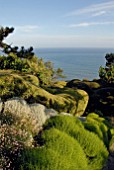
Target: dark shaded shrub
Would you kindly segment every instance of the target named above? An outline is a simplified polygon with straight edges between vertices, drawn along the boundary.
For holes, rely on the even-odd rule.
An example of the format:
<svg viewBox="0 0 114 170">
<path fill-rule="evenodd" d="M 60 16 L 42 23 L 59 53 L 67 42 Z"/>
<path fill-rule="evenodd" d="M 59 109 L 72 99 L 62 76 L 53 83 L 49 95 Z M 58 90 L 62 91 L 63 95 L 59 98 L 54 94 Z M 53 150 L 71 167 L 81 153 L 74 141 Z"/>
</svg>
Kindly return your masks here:
<svg viewBox="0 0 114 170">
<path fill-rule="evenodd" d="M 99 77 L 106 82 L 110 84 L 113 84 L 114 82 L 114 54 L 112 53 L 108 54 L 107 53 L 105 57 L 106 61 L 106 66 L 104 67 L 100 66 L 99 71 Z"/>
</svg>

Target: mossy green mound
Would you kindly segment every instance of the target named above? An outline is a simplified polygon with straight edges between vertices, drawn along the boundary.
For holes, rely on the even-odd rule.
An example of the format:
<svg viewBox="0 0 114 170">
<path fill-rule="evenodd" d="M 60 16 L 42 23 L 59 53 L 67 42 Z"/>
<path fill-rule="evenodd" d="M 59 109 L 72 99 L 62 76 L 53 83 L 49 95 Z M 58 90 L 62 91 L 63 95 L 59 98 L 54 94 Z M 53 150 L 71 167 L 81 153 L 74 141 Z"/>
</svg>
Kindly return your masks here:
<svg viewBox="0 0 114 170">
<path fill-rule="evenodd" d="M 39 80 L 36 76 L 29 74 L 24 74 L 22 77 L 23 79 L 29 82 L 34 85 L 39 86 Z"/>
<path fill-rule="evenodd" d="M 111 141 L 110 142 L 109 149 L 111 153 L 114 153 L 114 136 L 113 134 Z M 113 128 L 113 130 L 114 130 L 114 129 Z"/>
<path fill-rule="evenodd" d="M 88 96 L 86 92 L 82 90 L 74 90 L 69 88 L 65 88 L 58 90 L 59 89 L 54 90 L 56 91 L 55 94 L 53 94 L 49 92 L 38 86 L 38 81 L 37 77 L 34 76 L 29 74 L 24 74 L 18 73 L 20 74 L 15 73 L 11 73 L 3 74 L 3 72 L 0 76 L 0 96 L 2 100 L 5 100 L 9 98 L 15 97 L 19 97 L 25 99 L 27 102 L 32 103 L 40 103 L 44 105 L 49 108 L 52 108 L 58 111 L 59 112 L 67 112 L 71 113 L 75 115 L 82 115 L 84 112 L 86 108 L 88 101 Z"/>
<path fill-rule="evenodd" d="M 89 86 L 91 89 L 97 89 L 101 87 L 99 83 L 94 81 L 84 80 L 82 82 Z"/>
<path fill-rule="evenodd" d="M 111 126 L 109 124 L 106 120 L 105 118 L 101 117 L 98 115 L 94 113 L 90 113 L 86 118 L 86 122 L 84 122 L 84 125 L 86 129 L 98 135 L 99 138 L 103 141 L 104 141 L 104 143 L 108 148 L 110 140 L 111 136 L 110 130 Z"/>
<path fill-rule="evenodd" d="M 89 169 L 87 159 L 81 147 L 77 141 L 73 138 L 65 133 L 58 130 L 54 128 L 52 128 L 52 129 L 44 131 L 43 135 L 42 136 L 42 140 L 46 141 L 45 142 L 45 144 L 43 147 L 35 149 L 27 150 L 28 151 L 24 152 L 23 159 L 24 157 L 23 164 L 24 164 L 21 169 L 26 170 L 24 169 L 31 170 L 35 170 L 33 169 L 42 170 L 74 170 L 78 169 L 83 170 L 87 170 Z"/>
<path fill-rule="evenodd" d="M 91 167 L 91 169 L 101 169 L 103 165 L 106 161 L 108 156 L 108 152 L 103 142 L 104 141 L 101 141 L 97 135 L 93 133 L 86 130 L 79 120 L 75 120 L 77 119 L 72 117 L 66 116 L 56 116 L 58 117 L 51 118 L 47 123 L 45 127 L 45 129 L 52 128 L 54 127 L 66 133 L 71 136 L 76 140 L 77 140 L 80 145 L 82 148 L 85 154 L 88 159 L 88 162 Z"/>
<path fill-rule="evenodd" d="M 54 87 L 60 88 L 64 88 L 66 86 L 67 82 L 63 81 L 58 81 L 54 83 L 53 86 Z"/>
</svg>

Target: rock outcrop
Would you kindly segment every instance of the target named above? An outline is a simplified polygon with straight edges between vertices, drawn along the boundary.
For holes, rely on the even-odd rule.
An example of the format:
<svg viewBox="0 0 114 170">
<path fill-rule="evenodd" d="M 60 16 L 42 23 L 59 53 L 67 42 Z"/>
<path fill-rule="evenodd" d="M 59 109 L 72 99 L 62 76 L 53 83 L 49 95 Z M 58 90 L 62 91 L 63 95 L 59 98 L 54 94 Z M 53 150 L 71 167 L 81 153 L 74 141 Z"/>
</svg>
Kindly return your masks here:
<svg viewBox="0 0 114 170">
<path fill-rule="evenodd" d="M 42 128 L 42 127 L 46 120 L 53 116 L 57 115 L 57 112 L 55 110 L 51 109 L 47 109 L 44 105 L 40 104 L 26 104 L 28 103 L 24 100 L 19 98 L 11 98 L 13 99 L 8 99 L 3 105 L 2 101 L 0 105 L 0 110 L 2 111 L 1 116 L 4 117 L 8 117 L 8 121 L 16 125 L 16 124 L 20 126 L 20 124 L 21 124 L 27 127 L 24 128 L 30 128 L 27 126 L 30 126 L 32 130 L 32 133 L 37 134 Z"/>
<path fill-rule="evenodd" d="M 89 94 L 93 93 L 92 92 L 91 88 L 87 85 L 89 84 L 86 84 L 86 83 L 76 79 L 74 79 L 72 80 L 67 83 L 67 87 L 71 88 L 75 88 L 80 89 L 85 91 Z"/>
<path fill-rule="evenodd" d="M 69 81 L 66 86 L 71 88 L 74 89 L 78 89 L 76 90 L 80 89 L 86 91 L 88 93 L 89 97 L 88 105 L 87 106 L 86 111 L 91 112 L 95 111 L 96 110 L 100 111 L 103 115 L 108 116 L 113 115 L 114 113 L 113 114 L 114 108 L 114 88 L 113 84 L 106 83 L 105 81 L 98 79 L 100 80 L 92 80 L 94 81 L 84 80 L 80 81 L 80 80 L 75 79 L 70 81 Z"/>
<path fill-rule="evenodd" d="M 2 100 L 2 101 L 6 101 L 13 97 L 17 97 L 21 98 L 25 100 L 29 103 L 33 104 L 34 103 L 39 103 L 47 107 L 48 108 L 52 108 L 60 113 L 62 112 L 66 112 L 71 113 L 71 114 L 80 116 L 83 115 L 88 103 L 89 97 L 87 93 L 87 92 L 82 89 L 74 89 L 66 87 L 65 86 L 65 81 L 62 86 L 63 87 L 52 87 L 54 88 L 49 87 L 49 90 L 38 86 L 38 84 L 37 80 L 34 80 L 33 82 L 34 76 L 32 77 L 29 75 L 25 77 L 23 75 L 15 73 L 12 74 L 0 75 L 0 96 Z M 57 84 L 56 82 L 56 86 L 58 86 Z M 25 108 L 27 109 L 26 111 L 29 109 Z"/>
</svg>

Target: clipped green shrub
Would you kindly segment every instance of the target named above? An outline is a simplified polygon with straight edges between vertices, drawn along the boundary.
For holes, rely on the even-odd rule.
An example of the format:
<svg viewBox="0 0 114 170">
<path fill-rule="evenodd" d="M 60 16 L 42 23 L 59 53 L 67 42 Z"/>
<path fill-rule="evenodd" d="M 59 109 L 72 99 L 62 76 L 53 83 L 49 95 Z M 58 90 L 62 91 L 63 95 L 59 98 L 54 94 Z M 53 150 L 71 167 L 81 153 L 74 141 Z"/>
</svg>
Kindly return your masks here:
<svg viewBox="0 0 114 170">
<path fill-rule="evenodd" d="M 69 132 L 71 131 L 71 129 L 75 131 L 75 128 L 78 128 L 83 129 L 84 127 L 81 121 L 77 118 L 72 116 L 60 115 L 58 116 L 53 117 L 46 122 L 44 126 L 44 129 L 49 129 L 47 128 L 55 127 L 60 130 L 62 131 Z"/>
<path fill-rule="evenodd" d="M 84 124 L 85 128 L 94 133 L 98 135 L 99 138 L 103 141 L 104 141 L 104 143 L 107 147 L 109 146 L 110 136 L 109 132 L 110 126 L 109 128 L 108 123 L 105 118 L 101 117 L 98 115 L 94 113 L 90 113 L 86 118 L 86 122 L 84 122 Z"/>
<path fill-rule="evenodd" d="M 78 131 L 75 137 L 78 141 L 82 147 L 84 151 L 86 154 L 86 155 L 89 159 L 89 164 L 91 165 L 91 169 L 101 169 L 106 162 L 108 157 L 108 152 L 103 142 L 104 141 L 101 141 L 98 137 L 98 136 L 93 133 L 86 130 L 82 130 L 84 131 Z"/>
<path fill-rule="evenodd" d="M 114 127 L 111 127 L 110 129 L 111 139 L 109 145 L 109 150 L 110 152 L 114 152 Z"/>
<path fill-rule="evenodd" d="M 84 125 L 86 129 L 98 135 L 99 138 L 103 140 L 103 134 L 98 124 L 94 124 L 90 122 L 84 122 Z"/>
<path fill-rule="evenodd" d="M 113 135 L 110 141 L 109 148 L 110 152 L 114 153 L 114 135 Z M 113 130 L 114 130 L 114 129 L 113 128 Z"/>
<path fill-rule="evenodd" d="M 42 135 L 42 140 L 44 140 L 45 144 L 45 145 L 40 148 L 34 148 L 29 150 L 29 149 L 23 152 L 23 157 L 22 155 L 23 161 L 24 162 L 20 164 L 22 165 L 21 170 L 23 166 L 23 170 L 36 170 L 34 169 L 41 170 L 74 170 L 78 169 L 83 170 L 88 170 L 89 168 L 88 164 L 87 159 L 82 149 L 77 141 L 73 138 L 67 134 L 58 130 L 54 128 L 50 128 L 52 129 L 46 130 L 44 131 Z"/>
<path fill-rule="evenodd" d="M 61 116 L 57 116 L 49 120 L 46 124 L 45 129 L 54 127 L 64 132 L 73 137 L 77 140 L 84 151 L 87 157 L 92 169 L 95 169 L 96 166 L 98 170 L 99 169 L 102 168 L 103 165 L 106 161 L 108 156 L 108 152 L 103 142 L 104 141 L 101 141 L 97 135 L 93 133 L 88 131 L 89 130 L 84 129 L 83 125 L 80 123 L 79 123 L 80 121 L 73 117 Z"/>
</svg>

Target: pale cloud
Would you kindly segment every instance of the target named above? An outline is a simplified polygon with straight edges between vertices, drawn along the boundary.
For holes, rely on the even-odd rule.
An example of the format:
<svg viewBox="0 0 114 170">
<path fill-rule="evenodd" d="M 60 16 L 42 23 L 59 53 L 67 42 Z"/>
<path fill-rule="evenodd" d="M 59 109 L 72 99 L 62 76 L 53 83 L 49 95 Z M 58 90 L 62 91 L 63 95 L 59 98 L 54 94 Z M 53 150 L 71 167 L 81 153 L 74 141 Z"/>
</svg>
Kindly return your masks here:
<svg viewBox="0 0 114 170">
<path fill-rule="evenodd" d="M 39 34 L 33 35 L 30 34 L 26 36 L 20 35 L 14 36 L 10 37 L 7 39 L 7 43 L 10 44 L 10 43 L 14 44 L 18 46 L 22 46 L 24 45 L 26 47 L 33 46 L 35 48 L 40 47 L 38 48 L 43 47 L 70 47 L 68 46 L 73 47 L 71 46 L 77 43 L 75 42 L 79 42 L 79 38 L 80 39 L 78 35 L 37 35 Z"/>
<path fill-rule="evenodd" d="M 70 16 L 74 16 L 86 14 L 90 14 L 95 16 L 96 15 L 97 16 L 102 15 L 109 11 L 113 11 L 114 9 L 114 1 L 109 1 L 111 2 L 100 3 L 92 5 L 89 6 L 84 8 L 78 9 L 67 14 L 66 17 Z"/>
<path fill-rule="evenodd" d="M 10 44 L 12 42 L 13 45 L 23 46 L 27 47 L 32 46 L 35 48 L 40 48 L 45 47 L 49 48 L 64 47 L 104 47 L 102 48 L 107 47 L 113 48 L 114 42 L 114 38 L 111 36 L 101 36 L 91 35 L 93 36 L 85 35 L 30 35 L 30 34 L 27 36 L 21 36 L 23 35 L 15 36 L 11 35 L 13 36 L 11 38 L 7 39 L 7 43 Z"/>
<path fill-rule="evenodd" d="M 41 27 L 37 25 L 23 25 L 21 26 L 15 26 L 15 30 L 18 31 L 20 31 L 26 33 L 30 32 L 30 33 L 34 31 L 36 31 Z"/>
<path fill-rule="evenodd" d="M 71 28 L 84 27 L 95 26 L 106 25 L 110 25 L 114 24 L 114 22 L 84 22 L 82 23 L 76 24 L 72 24 L 67 27 Z"/>
<path fill-rule="evenodd" d="M 92 17 L 100 16 L 106 14 L 108 12 L 104 11 L 102 11 L 92 14 Z"/>
</svg>

